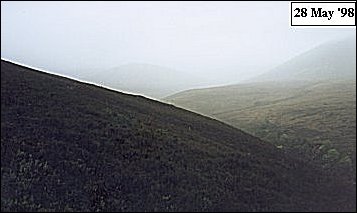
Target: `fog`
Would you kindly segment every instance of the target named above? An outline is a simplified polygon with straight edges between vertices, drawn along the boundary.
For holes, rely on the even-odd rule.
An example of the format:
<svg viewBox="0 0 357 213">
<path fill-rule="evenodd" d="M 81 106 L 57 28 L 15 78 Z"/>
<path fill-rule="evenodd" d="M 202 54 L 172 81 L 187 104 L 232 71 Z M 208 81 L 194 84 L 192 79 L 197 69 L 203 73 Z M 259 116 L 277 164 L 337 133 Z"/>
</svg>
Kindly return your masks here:
<svg viewBox="0 0 357 213">
<path fill-rule="evenodd" d="M 81 77 L 100 70 L 104 77 L 106 70 L 123 65 L 134 63 L 142 63 L 167 67 L 183 74 L 191 74 L 197 76 L 204 76 L 207 80 L 205 85 L 212 85 L 236 83 L 265 72 L 291 58 L 326 41 L 349 36 L 356 36 L 354 28 L 320 28 L 294 29 L 289 26 L 289 2 L 1 2 L 1 57 L 39 68 L 71 76 Z"/>
</svg>

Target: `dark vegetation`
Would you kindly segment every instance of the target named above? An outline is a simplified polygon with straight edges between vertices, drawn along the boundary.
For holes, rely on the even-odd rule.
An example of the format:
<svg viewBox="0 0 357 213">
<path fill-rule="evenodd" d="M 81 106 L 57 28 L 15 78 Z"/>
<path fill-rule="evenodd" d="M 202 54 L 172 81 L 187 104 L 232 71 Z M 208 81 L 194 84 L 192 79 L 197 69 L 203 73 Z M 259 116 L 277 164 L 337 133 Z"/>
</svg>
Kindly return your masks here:
<svg viewBox="0 0 357 213">
<path fill-rule="evenodd" d="M 2 61 L 1 66 L 1 211 L 190 211 L 355 211 L 356 190 L 343 175 L 334 175 L 308 162 L 285 155 L 283 151 L 275 146 L 218 121 L 172 106 L 138 96 L 128 95 L 44 73 Z"/>
</svg>

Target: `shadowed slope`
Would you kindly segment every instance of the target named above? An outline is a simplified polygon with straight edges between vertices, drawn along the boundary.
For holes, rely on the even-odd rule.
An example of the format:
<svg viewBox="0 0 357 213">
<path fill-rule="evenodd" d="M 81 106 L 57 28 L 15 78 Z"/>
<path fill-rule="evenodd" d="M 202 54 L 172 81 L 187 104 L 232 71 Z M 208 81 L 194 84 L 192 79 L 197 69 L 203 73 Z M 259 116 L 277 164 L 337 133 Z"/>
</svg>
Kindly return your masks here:
<svg viewBox="0 0 357 213">
<path fill-rule="evenodd" d="M 22 210 L 93 211 L 184 211 L 233 210 L 237 211 L 330 210 L 354 210 L 355 190 L 343 184 L 344 182 L 326 174 L 315 167 L 287 157 L 273 146 L 239 130 L 215 120 L 165 104 L 138 96 L 128 95 L 57 76 L 47 74 L 2 61 L 1 66 L 1 210 L 18 211 Z"/>
</svg>

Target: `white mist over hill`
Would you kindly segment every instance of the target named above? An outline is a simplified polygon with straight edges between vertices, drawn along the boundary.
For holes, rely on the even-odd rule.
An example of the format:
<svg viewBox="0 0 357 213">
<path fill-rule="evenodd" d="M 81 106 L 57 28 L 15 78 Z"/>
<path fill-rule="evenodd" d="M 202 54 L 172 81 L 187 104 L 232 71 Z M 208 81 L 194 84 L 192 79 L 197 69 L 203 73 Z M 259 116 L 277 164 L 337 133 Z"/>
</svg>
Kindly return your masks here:
<svg viewBox="0 0 357 213">
<path fill-rule="evenodd" d="M 289 2 L 84 2 L 7 2 L 1 1 L 1 57 L 30 66 L 81 79 L 94 75 L 111 76 L 113 66 L 122 68 L 128 64 L 149 64 L 166 68 L 155 71 L 138 68 L 131 77 L 110 81 L 122 83 L 116 87 L 130 87 L 131 92 L 144 92 L 136 84 L 155 89 L 155 85 L 147 85 L 152 81 L 166 94 L 178 89 L 189 89 L 204 86 L 214 86 L 238 83 L 263 73 L 298 55 L 331 39 L 338 39 L 348 36 L 356 37 L 355 29 L 339 28 L 324 28 L 294 29 L 289 26 Z"/>
</svg>

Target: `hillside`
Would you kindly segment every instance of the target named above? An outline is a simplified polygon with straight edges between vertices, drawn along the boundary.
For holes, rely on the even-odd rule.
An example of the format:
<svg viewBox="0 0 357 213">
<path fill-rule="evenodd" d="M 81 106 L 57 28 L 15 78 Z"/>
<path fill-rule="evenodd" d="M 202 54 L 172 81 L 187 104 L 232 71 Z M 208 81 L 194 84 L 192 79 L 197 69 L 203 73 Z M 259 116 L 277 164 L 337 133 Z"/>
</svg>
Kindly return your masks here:
<svg viewBox="0 0 357 213">
<path fill-rule="evenodd" d="M 92 82 L 98 83 L 116 89 L 144 95 L 155 98 L 161 98 L 189 88 L 197 87 L 204 83 L 203 79 L 191 73 L 187 73 L 171 69 L 166 67 L 149 64 L 137 63 L 130 63 L 106 70 L 93 70 L 91 75 L 80 77 Z"/>
<path fill-rule="evenodd" d="M 311 160 L 316 160 L 325 167 L 342 167 L 352 171 L 343 171 L 349 174 L 355 179 L 356 163 L 356 46 L 355 36 L 339 40 L 330 41 L 320 45 L 302 54 L 263 74 L 241 84 L 184 91 L 165 98 L 166 101 L 193 111 L 218 119 L 274 144 L 278 147 L 288 150 L 291 154 L 304 153 L 300 158 Z"/>
<path fill-rule="evenodd" d="M 305 146 L 310 144 L 312 149 L 318 148 L 320 157 L 332 158 L 326 154 L 335 149 L 338 151 L 338 161 L 351 161 L 355 171 L 356 159 L 356 80 L 341 80 L 339 81 L 304 82 L 270 83 L 252 83 L 230 86 L 186 91 L 167 98 L 167 101 L 186 108 L 218 119 L 277 145 L 289 148 L 298 144 Z"/>
<path fill-rule="evenodd" d="M 228 210 L 233 211 L 351 211 L 355 210 L 355 187 L 351 187 L 342 174 L 331 175 L 315 166 L 287 156 L 273 146 L 239 130 L 218 121 L 172 106 L 138 96 L 129 95 L 33 70 L 3 61 L 1 65 L 1 211 L 216 211 Z"/>
<path fill-rule="evenodd" d="M 299 80 L 319 81 L 323 80 L 348 79 L 356 79 L 356 36 L 350 37 L 340 40 L 336 40 L 324 43 L 291 59 L 271 70 L 261 75 L 249 80 L 249 82 L 284 81 Z"/>
</svg>

